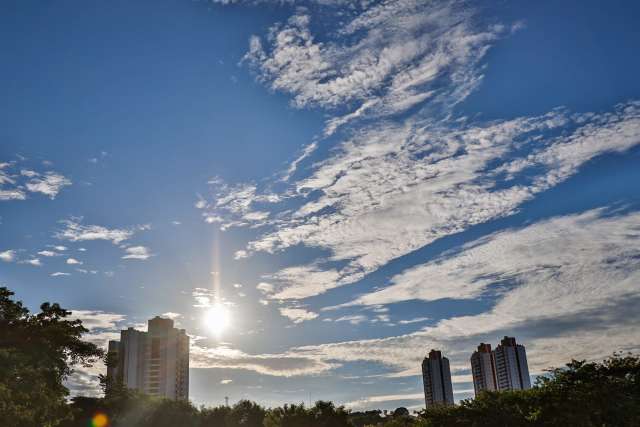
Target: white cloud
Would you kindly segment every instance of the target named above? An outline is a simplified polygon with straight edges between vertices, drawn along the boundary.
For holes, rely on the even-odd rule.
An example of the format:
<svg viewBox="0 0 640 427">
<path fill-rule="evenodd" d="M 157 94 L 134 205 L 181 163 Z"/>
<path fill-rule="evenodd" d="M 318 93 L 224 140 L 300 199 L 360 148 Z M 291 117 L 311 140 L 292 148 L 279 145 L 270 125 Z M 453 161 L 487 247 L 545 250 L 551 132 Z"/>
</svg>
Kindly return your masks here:
<svg viewBox="0 0 640 427">
<path fill-rule="evenodd" d="M 15 260 L 16 251 L 14 250 L 6 250 L 1 252 L 0 253 L 0 260 L 4 261 L 5 262 L 11 262 Z"/>
<path fill-rule="evenodd" d="M 26 194 L 20 189 L 11 189 L 7 190 L 7 189 L 0 188 L 0 201 L 15 200 L 25 200 L 26 198 Z"/>
<path fill-rule="evenodd" d="M 583 164 L 604 153 L 621 152 L 640 143 L 640 103 L 622 104 L 609 113 L 572 114 L 559 108 L 544 115 L 483 123 L 454 115 L 453 107 L 479 86 L 485 68 L 481 62 L 490 46 L 522 27 L 522 23 L 483 25 L 477 9 L 455 1 L 433 2 L 401 0 L 393 2 L 359 4 L 357 13 L 345 15 L 338 9 L 311 17 L 309 9 L 299 9 L 287 22 L 273 26 L 266 38 L 252 36 L 245 60 L 254 66 L 259 80 L 274 90 L 290 94 L 295 107 L 322 107 L 333 113 L 339 105 L 341 113 L 329 117 L 325 133 L 331 134 L 340 126 L 351 125 L 346 139 L 342 139 L 328 157 L 311 165 L 308 174 L 280 193 L 261 192 L 254 182 L 227 186 L 218 177 L 210 182 L 218 188 L 212 203 L 203 202 L 203 217 L 225 228 L 237 226 L 263 227 L 266 231 L 235 255 L 238 260 L 258 251 L 274 252 L 302 245 L 328 251 L 330 255 L 304 266 L 289 267 L 269 276 L 277 299 L 304 299 L 359 280 L 396 258 L 412 252 L 440 238 L 490 220 L 513 214 L 523 203 L 575 174 Z M 321 141 L 314 140 L 283 174 L 288 180 Z M 311 20 L 332 19 L 337 28 L 321 37 L 315 36 Z M 281 206 L 276 203 L 286 199 L 300 204 Z M 407 112 L 407 117 L 399 120 L 398 112 Z"/>
<path fill-rule="evenodd" d="M 40 259 L 36 258 L 30 258 L 32 259 L 18 261 L 21 264 L 26 264 L 39 267 L 42 266 Z"/>
<path fill-rule="evenodd" d="M 313 265 L 309 266 L 298 266 L 286 268 L 267 278 L 275 280 L 280 284 L 277 289 L 271 284 L 269 288 L 261 289 L 265 293 L 267 293 L 271 299 L 300 299 L 322 293 L 334 286 L 335 281 L 339 278 L 339 274 L 336 270 L 330 269 L 324 270 L 316 266 Z"/>
<path fill-rule="evenodd" d="M 255 288 L 263 293 L 271 293 L 274 291 L 274 287 L 272 284 L 264 282 L 260 282 Z"/>
<path fill-rule="evenodd" d="M 500 36 L 500 26 L 482 30 L 472 25 L 473 9 L 459 7 L 456 2 L 443 2 L 431 3 L 414 0 L 403 0 L 392 5 L 384 4 L 373 6 L 344 26 L 326 41 L 318 42 L 310 30 L 311 17 L 302 12 L 291 17 L 286 24 L 272 28 L 266 49 L 261 39 L 255 36 L 251 37 L 249 51 L 245 58 L 257 68 L 259 79 L 273 89 L 291 93 L 296 107 L 312 106 L 333 107 L 361 103 L 355 113 L 350 113 L 341 120 L 341 124 L 362 114 L 362 109 L 374 110 L 369 114 L 394 113 L 405 110 L 429 98 L 446 100 L 445 104 L 462 100 L 482 77 L 475 66 L 494 40 Z M 332 120 L 330 128 L 336 129 L 336 120 Z"/>
<path fill-rule="evenodd" d="M 206 308 L 212 306 L 214 303 L 216 298 L 216 294 L 214 290 L 210 289 L 202 288 L 198 287 L 192 291 L 192 295 L 196 302 L 193 307 Z"/>
<path fill-rule="evenodd" d="M 53 200 L 64 186 L 68 186 L 72 184 L 71 180 L 55 172 L 46 172 L 45 174 L 33 178 L 26 183 L 27 190 L 31 192 L 38 192 L 47 195 Z"/>
<path fill-rule="evenodd" d="M 284 353 L 272 355 L 268 354 L 251 355 L 225 345 L 221 345 L 214 347 L 208 347 L 192 340 L 190 352 L 190 367 L 195 368 L 208 368 L 241 369 L 253 371 L 265 375 L 284 377 L 289 377 L 299 375 L 315 375 L 325 372 L 338 365 L 302 355 Z"/>
<path fill-rule="evenodd" d="M 73 265 L 79 265 L 83 264 L 82 262 L 74 258 L 69 258 L 66 260 L 66 264 Z"/>
<path fill-rule="evenodd" d="M 225 385 L 231 384 L 234 381 L 231 379 L 224 379 L 220 381 L 220 384 Z"/>
<path fill-rule="evenodd" d="M 161 313 L 161 317 L 170 319 L 175 320 L 182 317 L 182 314 L 174 312 L 166 312 L 162 314 Z"/>
<path fill-rule="evenodd" d="M 278 309 L 282 316 L 289 318 L 292 322 L 296 324 L 301 323 L 305 321 L 314 319 L 318 317 L 318 314 L 299 307 L 282 307 Z"/>
<path fill-rule="evenodd" d="M 424 393 L 412 393 L 408 394 L 380 395 L 375 395 L 352 401 L 345 403 L 345 407 L 356 410 L 359 409 L 368 408 L 372 404 L 376 404 L 389 402 L 412 401 L 424 401 L 425 398 Z"/>
<path fill-rule="evenodd" d="M 55 273 L 51 273 L 50 276 L 53 277 L 69 276 L 71 275 L 70 273 L 62 272 L 53 272 Z"/>
<path fill-rule="evenodd" d="M 37 254 L 42 256 L 49 257 L 59 256 L 60 254 L 56 252 L 47 250 L 41 250 L 43 251 L 39 251 Z"/>
<path fill-rule="evenodd" d="M 398 324 L 405 325 L 407 324 L 420 323 L 430 320 L 432 320 L 428 317 L 419 317 L 411 319 L 403 320 L 398 321 Z"/>
<path fill-rule="evenodd" d="M 549 291 L 565 290 L 567 299 L 572 296 L 576 301 L 574 307 L 579 307 L 580 295 L 574 293 L 583 286 L 595 292 L 604 283 L 610 284 L 600 291 L 604 298 L 615 297 L 618 292 L 629 292 L 633 289 L 617 289 L 610 282 L 624 283 L 626 277 L 640 267 L 640 261 L 634 260 L 634 256 L 640 256 L 640 251 L 633 249 L 640 239 L 640 230 L 633 225 L 640 223 L 640 213 L 613 217 L 603 216 L 602 210 L 593 210 L 583 214 L 555 218 L 537 223 L 519 230 L 505 230 L 467 244 L 458 253 L 448 254 L 422 265 L 407 270 L 391 279 L 391 286 L 362 296 L 355 300 L 353 304 L 377 305 L 416 299 L 430 301 L 446 298 L 461 299 L 473 299 L 491 290 L 492 285 L 508 282 L 523 283 Z M 559 293 L 556 297 L 556 306 L 561 301 Z M 571 303 L 568 299 L 566 310 L 570 310 Z"/>
<path fill-rule="evenodd" d="M 484 122 L 456 116 L 452 108 L 480 84 L 485 67 L 480 63 L 490 45 L 522 24 L 482 27 L 469 4 L 406 0 L 361 6 L 368 11 L 353 19 L 343 14 L 334 34 L 317 37 L 307 11 L 302 9 L 287 22 L 271 28 L 266 38 L 252 37 L 246 58 L 255 67 L 259 79 L 271 89 L 291 94 L 294 107 L 324 107 L 330 113 L 325 130 L 326 136 L 345 126 L 351 126 L 325 158 L 306 166 L 321 140 L 315 140 L 280 176 L 298 179 L 275 195 L 269 181 L 264 192 L 254 182 L 227 187 L 217 178 L 210 184 L 220 187 L 210 204 L 202 199 L 203 218 L 224 228 L 237 226 L 260 227 L 261 234 L 236 256 L 241 259 L 259 251 L 273 253 L 302 245 L 321 250 L 322 258 L 268 275 L 258 289 L 266 296 L 259 302 L 268 305 L 268 299 L 301 300 L 356 281 L 393 260 L 474 225 L 511 215 L 525 202 L 576 174 L 583 165 L 604 154 L 623 152 L 640 143 L 640 103 L 633 102 L 615 107 L 610 112 L 574 114 L 560 108 L 539 116 Z M 514 334 L 526 344 L 532 373 L 563 364 L 570 358 L 602 358 L 617 349 L 638 349 L 638 275 L 637 214 L 592 211 L 493 234 L 393 277 L 390 287 L 364 295 L 350 303 L 374 306 L 413 299 L 472 298 L 482 296 L 496 300 L 491 310 L 471 316 L 456 315 L 410 334 L 393 337 L 298 347 L 281 354 L 251 355 L 226 348 L 209 350 L 200 355 L 203 366 L 238 367 L 272 375 L 283 375 L 269 363 L 285 363 L 285 359 L 302 357 L 301 368 L 285 375 L 315 375 L 343 363 L 365 361 L 384 365 L 389 376 L 418 375 L 423 354 L 431 347 L 443 349 L 452 362 L 455 379 L 468 382 L 468 356 L 479 341 L 495 342 L 501 334 Z M 402 324 L 421 321 L 411 318 Z"/>
<path fill-rule="evenodd" d="M 348 322 L 354 325 L 355 325 L 359 324 L 368 320 L 367 316 L 361 315 L 346 315 L 335 319 L 335 322 L 347 321 Z"/>
<path fill-rule="evenodd" d="M 65 227 L 53 235 L 60 240 L 66 240 L 74 242 L 96 240 L 105 240 L 110 241 L 114 244 L 118 244 L 132 237 L 136 230 L 143 230 L 148 228 L 145 226 L 139 226 L 135 229 L 110 229 L 103 226 L 93 225 L 85 225 L 81 224 L 82 218 L 71 218 L 73 219 L 60 221 Z"/>
<path fill-rule="evenodd" d="M 247 256 L 249 255 L 247 251 L 243 250 L 239 250 L 234 253 L 234 259 L 237 260 L 245 258 L 249 257 Z"/>
<path fill-rule="evenodd" d="M 4 201 L 9 200 L 24 200 L 28 197 L 26 191 L 43 193 L 53 200 L 63 187 L 71 185 L 71 180 L 56 172 L 50 171 L 43 174 L 33 170 L 23 168 L 19 170 L 15 170 L 17 162 L 4 162 L 0 164 L 0 200 Z M 21 158 L 21 163 L 27 159 Z"/>
<path fill-rule="evenodd" d="M 504 334 L 514 335 L 526 345 L 531 373 L 538 374 L 550 366 L 561 366 L 572 358 L 600 359 L 617 350 L 637 351 L 640 334 L 636 324 L 640 319 L 637 305 L 640 301 L 640 291 L 636 285 L 640 279 L 640 252 L 638 248 L 640 212 L 623 213 L 593 210 L 584 213 L 549 219 L 523 228 L 503 231 L 472 242 L 434 262 L 426 264 L 426 278 L 433 274 L 434 280 L 422 280 L 418 287 L 426 292 L 426 299 L 433 300 L 429 288 L 443 280 L 451 287 L 466 289 L 468 283 L 477 283 L 479 291 L 495 289 L 496 304 L 489 311 L 470 316 L 454 316 L 410 334 L 373 339 L 314 345 L 293 348 L 284 353 L 267 355 L 271 359 L 304 357 L 307 368 L 286 375 L 310 375 L 330 369 L 322 364 L 339 364 L 362 361 L 377 363 L 387 368 L 386 376 L 398 377 L 419 375 L 421 359 L 429 348 L 441 348 L 451 360 L 454 383 L 468 383 L 468 357 L 479 342 L 495 342 Z M 264 365 L 238 364 L 244 369 L 266 372 Z M 398 282 L 395 291 L 403 295 L 405 291 Z M 262 355 L 243 355 L 251 360 Z M 385 301 L 398 301 L 389 294 Z M 227 365 L 219 361 L 213 365 L 220 367 Z M 375 302 L 380 303 L 382 295 L 378 295 Z"/>
<path fill-rule="evenodd" d="M 207 223 L 219 223 L 222 230 L 234 227 L 246 226 L 255 227 L 259 227 L 267 223 L 270 213 L 263 210 L 252 209 L 252 204 L 259 203 L 265 203 L 269 204 L 276 203 L 281 200 L 281 196 L 269 193 L 259 195 L 255 193 L 257 188 L 255 184 L 249 184 L 227 185 L 220 179 L 216 178 L 208 182 L 212 186 L 214 202 L 206 203 L 202 198 L 195 207 L 201 209 L 209 208 L 202 213 L 202 215 Z M 236 253 L 236 260 L 246 256 L 246 252 L 240 251 Z M 213 210 L 215 214 L 210 213 Z"/>
<path fill-rule="evenodd" d="M 148 248 L 144 246 L 132 246 L 125 249 L 126 255 L 122 256 L 122 259 L 129 259 L 146 260 L 152 256 Z"/>
<path fill-rule="evenodd" d="M 339 270 L 319 262 L 306 266 L 292 267 L 273 274 L 281 298 L 299 299 L 319 294 L 329 289 L 354 282 L 392 260 L 427 245 L 437 239 L 466 229 L 470 226 L 515 213 L 522 203 L 575 174 L 581 165 L 601 154 L 626 150 L 640 142 L 640 103 L 619 106 L 613 113 L 568 116 L 560 110 L 535 118 L 522 118 L 480 126 L 459 126 L 457 130 L 415 123 L 364 130 L 343 146 L 343 151 L 322 163 L 312 176 L 296 184 L 300 192 L 320 192 L 320 196 L 308 202 L 288 216 L 282 216 L 272 232 L 267 233 L 249 245 L 249 250 L 273 252 L 300 244 L 329 250 L 332 254 L 329 261 L 348 261 L 347 266 Z M 542 137 L 560 130 L 565 131 L 563 135 Z M 517 151 L 522 154 L 514 160 L 512 155 Z M 574 126 L 573 132 L 565 132 Z"/>
</svg>

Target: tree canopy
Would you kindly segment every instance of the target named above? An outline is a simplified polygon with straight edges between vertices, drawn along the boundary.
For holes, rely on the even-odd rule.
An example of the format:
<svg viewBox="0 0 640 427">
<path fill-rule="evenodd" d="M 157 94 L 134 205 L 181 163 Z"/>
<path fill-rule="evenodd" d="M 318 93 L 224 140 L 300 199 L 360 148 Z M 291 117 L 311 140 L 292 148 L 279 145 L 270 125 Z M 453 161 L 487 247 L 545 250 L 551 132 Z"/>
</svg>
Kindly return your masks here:
<svg viewBox="0 0 640 427">
<path fill-rule="evenodd" d="M 21 302 L 12 300 L 13 293 L 4 287 L 0 287 L 0 368 L 0 425 L 7 427 L 55 426 L 71 416 L 70 408 L 66 401 L 69 392 L 63 383 L 69 376 L 76 365 L 88 366 L 104 354 L 94 344 L 81 340 L 82 334 L 88 332 L 80 320 L 69 320 L 70 312 L 62 308 L 58 304 L 42 303 L 39 314 L 31 314 Z"/>
<path fill-rule="evenodd" d="M 498 427 L 541 426 L 628 427 L 640 425 L 640 358 L 631 354 L 616 354 L 601 362 L 571 361 L 565 367 L 552 369 L 538 379 L 531 390 L 504 392 L 483 392 L 474 399 L 467 399 L 454 406 L 441 406 L 421 411 L 417 417 L 402 406 L 391 412 L 375 410 L 363 412 L 352 412 L 329 401 L 319 401 L 310 407 L 296 403 L 268 409 L 248 400 L 242 400 L 233 405 L 210 408 L 196 408 L 190 402 L 169 400 L 148 396 L 118 384 L 109 384 L 103 379 L 105 396 L 100 398 L 76 396 L 69 400 L 69 390 L 63 385 L 75 366 L 89 366 L 102 356 L 107 364 L 114 362 L 93 344 L 82 340 L 82 335 L 87 332 L 80 320 L 71 320 L 69 312 L 57 304 L 43 303 L 38 314 L 30 314 L 20 301 L 14 301 L 12 292 L 0 286 L 0 426 L 5 427 L 87 427 L 97 415 L 108 421 L 110 427 L 265 427 L 419 427 L 494 426 Z"/>
</svg>

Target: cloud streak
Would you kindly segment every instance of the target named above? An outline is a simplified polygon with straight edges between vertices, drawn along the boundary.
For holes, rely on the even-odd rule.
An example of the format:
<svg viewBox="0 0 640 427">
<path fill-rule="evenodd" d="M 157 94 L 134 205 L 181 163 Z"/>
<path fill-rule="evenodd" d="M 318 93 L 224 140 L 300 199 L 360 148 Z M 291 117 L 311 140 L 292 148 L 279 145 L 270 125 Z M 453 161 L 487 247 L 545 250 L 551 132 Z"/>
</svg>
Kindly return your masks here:
<svg viewBox="0 0 640 427">
<path fill-rule="evenodd" d="M 54 200 L 63 188 L 72 184 L 72 180 L 59 173 L 52 171 L 47 171 L 42 173 L 28 169 L 23 169 L 17 170 L 17 166 L 18 162 L 13 161 L 11 162 L 0 162 L 0 201 L 17 200 L 27 200 L 27 193 L 41 193 Z"/>
<path fill-rule="evenodd" d="M 324 19 L 307 9 L 300 9 L 285 22 L 273 26 L 266 37 L 252 36 L 245 59 L 255 70 L 257 79 L 271 89 L 289 94 L 296 108 L 321 108 L 330 113 L 324 135 L 334 134 L 340 126 L 349 126 L 327 157 L 310 165 L 308 174 L 292 182 L 282 192 L 263 191 L 254 183 L 227 185 L 219 178 L 210 181 L 217 189 L 212 202 L 200 201 L 204 219 L 225 229 L 244 226 L 259 229 L 261 234 L 236 253 L 237 260 L 258 252 L 277 253 L 301 245 L 329 253 L 305 265 L 288 266 L 264 277 L 274 286 L 267 294 L 270 299 L 299 300 L 322 294 L 334 288 L 356 282 L 390 262 L 446 236 L 464 231 L 472 226 L 516 213 L 522 204 L 576 174 L 584 164 L 603 154 L 628 150 L 640 143 L 640 102 L 619 105 L 608 112 L 575 114 L 560 108 L 538 116 L 483 122 L 456 115 L 455 107 L 480 85 L 484 71 L 483 57 L 493 45 L 522 27 L 522 23 L 484 25 L 479 11 L 461 2 L 424 2 L 413 0 L 401 0 L 361 6 L 334 22 L 321 21 L 332 29 L 323 38 L 313 32 L 313 19 Z M 316 138 L 283 174 L 287 181 L 322 141 Z"/>
<path fill-rule="evenodd" d="M 118 244 L 129 239 L 134 235 L 136 231 L 145 230 L 149 228 L 148 226 L 138 226 L 134 228 L 127 229 L 109 228 L 97 225 L 86 225 L 82 224 L 82 218 L 70 218 L 72 219 L 60 221 L 64 228 L 53 234 L 57 239 L 75 242 L 98 240 L 103 240 L 110 241 L 114 244 Z"/>
</svg>

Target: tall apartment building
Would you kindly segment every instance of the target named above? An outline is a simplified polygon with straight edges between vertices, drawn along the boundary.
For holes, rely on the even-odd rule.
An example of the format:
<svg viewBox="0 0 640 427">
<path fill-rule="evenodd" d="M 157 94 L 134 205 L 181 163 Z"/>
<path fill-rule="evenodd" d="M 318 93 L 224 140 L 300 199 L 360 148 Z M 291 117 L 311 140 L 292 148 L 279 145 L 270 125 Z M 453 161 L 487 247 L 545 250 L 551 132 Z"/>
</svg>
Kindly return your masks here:
<svg viewBox="0 0 640 427">
<path fill-rule="evenodd" d="M 148 332 L 143 332 L 130 328 L 121 331 L 121 341 L 110 341 L 108 351 L 116 356 L 117 365 L 107 369 L 107 379 L 112 382 L 120 382 L 128 388 L 138 390 L 147 394 L 178 400 L 187 400 L 189 387 L 189 339 L 184 329 L 176 329 L 171 319 L 156 317 L 148 321 Z"/>
<path fill-rule="evenodd" d="M 495 357 L 490 344 L 481 343 L 471 357 L 472 374 L 475 394 L 477 397 L 480 392 L 485 390 L 490 391 L 497 391 L 497 383 Z"/>
<path fill-rule="evenodd" d="M 498 390 L 522 390 L 531 388 L 530 379 L 525 348 L 523 345 L 517 344 L 515 338 L 505 336 L 497 347 L 493 353 L 494 355 Z"/>
<path fill-rule="evenodd" d="M 435 405 L 451 405 L 454 403 L 449 361 L 446 357 L 442 357 L 441 351 L 431 350 L 428 355 L 422 362 L 422 371 L 426 406 L 429 407 Z"/>
</svg>

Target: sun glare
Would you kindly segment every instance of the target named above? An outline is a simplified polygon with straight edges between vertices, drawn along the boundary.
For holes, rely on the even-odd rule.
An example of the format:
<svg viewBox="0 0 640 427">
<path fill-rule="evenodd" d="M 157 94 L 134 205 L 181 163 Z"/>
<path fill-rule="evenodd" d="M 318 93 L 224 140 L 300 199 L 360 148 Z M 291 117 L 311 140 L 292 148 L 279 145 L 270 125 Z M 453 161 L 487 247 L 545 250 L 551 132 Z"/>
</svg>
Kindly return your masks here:
<svg viewBox="0 0 640 427">
<path fill-rule="evenodd" d="M 217 304 L 208 309 L 205 315 L 205 323 L 208 329 L 216 335 L 220 335 L 229 325 L 230 321 L 230 317 L 229 313 L 227 309 L 223 304 Z"/>
</svg>

